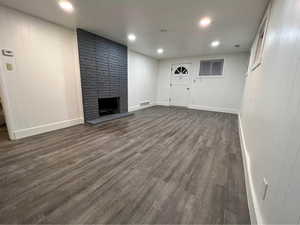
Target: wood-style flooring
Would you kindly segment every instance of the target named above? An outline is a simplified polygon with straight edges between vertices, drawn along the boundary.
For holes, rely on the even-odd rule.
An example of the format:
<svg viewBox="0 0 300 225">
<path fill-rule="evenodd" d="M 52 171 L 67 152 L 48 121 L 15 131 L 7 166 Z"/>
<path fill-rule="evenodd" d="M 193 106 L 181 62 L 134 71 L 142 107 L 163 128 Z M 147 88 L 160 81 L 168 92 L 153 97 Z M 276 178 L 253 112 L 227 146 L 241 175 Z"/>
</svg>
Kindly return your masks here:
<svg viewBox="0 0 300 225">
<path fill-rule="evenodd" d="M 91 126 L 81 125 L 13 142 L 4 141 L 0 142 L 0 224 L 250 224 L 244 178 L 241 151 L 238 133 L 238 121 L 236 115 L 186 109 L 182 108 L 156 106 L 138 112 L 133 116 L 109 122 L 100 126 Z"/>
</svg>

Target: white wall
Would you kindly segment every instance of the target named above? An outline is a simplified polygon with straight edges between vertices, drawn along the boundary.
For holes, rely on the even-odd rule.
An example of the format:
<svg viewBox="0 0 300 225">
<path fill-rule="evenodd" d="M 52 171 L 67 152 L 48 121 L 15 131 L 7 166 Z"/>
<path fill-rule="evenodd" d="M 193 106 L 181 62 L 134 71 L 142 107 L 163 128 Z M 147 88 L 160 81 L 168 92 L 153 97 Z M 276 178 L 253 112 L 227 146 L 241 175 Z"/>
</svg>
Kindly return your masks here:
<svg viewBox="0 0 300 225">
<path fill-rule="evenodd" d="M 216 111 L 221 111 L 233 113 L 239 112 L 244 85 L 245 77 L 249 59 L 249 53 L 238 53 L 236 54 L 216 55 L 204 57 L 180 58 L 175 59 L 161 60 L 159 64 L 159 73 L 157 87 L 157 104 L 162 105 L 169 105 L 170 85 L 171 64 L 186 63 L 192 63 L 192 79 L 190 79 L 190 85 L 191 89 L 189 107 L 191 108 Z M 224 77 L 199 77 L 200 60 L 204 59 L 225 59 L 224 68 Z"/>
<path fill-rule="evenodd" d="M 272 7 L 271 16 L 263 57 L 262 65 L 254 71 L 249 73 L 246 84 L 241 116 L 241 124 L 244 136 L 245 152 L 249 156 L 248 166 L 250 178 L 250 182 L 253 188 L 254 200 L 259 223 L 273 224 L 277 223 L 284 224 L 292 223 L 293 224 L 299 223 L 300 213 L 300 197 L 299 193 L 300 187 L 300 141 L 299 137 L 300 131 L 300 38 L 300 4 L 299 0 L 275 0 Z M 269 184 L 269 190 L 266 200 L 262 201 L 263 185 L 263 179 L 265 178 Z"/>
<path fill-rule="evenodd" d="M 158 69 L 158 60 L 152 58 L 132 51 L 128 50 L 128 97 L 129 111 L 133 111 L 138 110 L 145 107 L 139 105 L 143 102 L 149 101 L 151 105 L 147 105 L 146 107 L 151 106 L 155 103 L 156 92 L 156 88 Z"/>
<path fill-rule="evenodd" d="M 9 112 L 9 123 L 11 130 L 11 138 L 19 138 L 80 123 L 83 121 L 79 68 L 77 53 L 76 35 L 73 31 L 21 13 L 4 7 L 0 7 L 0 47 L 14 51 L 15 59 L 1 56 L 1 80 L 6 100 L 6 107 Z M 15 72 L 6 72 L 3 64 L 8 61 L 12 61 L 15 65 Z"/>
</svg>

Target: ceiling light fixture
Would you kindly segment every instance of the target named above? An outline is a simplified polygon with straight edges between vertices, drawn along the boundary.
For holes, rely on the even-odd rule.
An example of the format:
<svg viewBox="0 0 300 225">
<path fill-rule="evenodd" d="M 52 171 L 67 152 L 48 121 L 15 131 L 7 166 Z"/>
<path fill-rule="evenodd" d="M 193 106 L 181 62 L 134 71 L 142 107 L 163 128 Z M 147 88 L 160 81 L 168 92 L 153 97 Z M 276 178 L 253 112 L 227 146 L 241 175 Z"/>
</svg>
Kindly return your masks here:
<svg viewBox="0 0 300 225">
<path fill-rule="evenodd" d="M 158 55 L 159 54 L 163 54 L 164 50 L 165 49 L 160 48 L 158 49 L 157 50 Z"/>
<path fill-rule="evenodd" d="M 212 22 L 210 18 L 209 17 L 205 17 L 201 19 L 199 23 L 201 27 L 206 28 L 204 27 L 208 27 L 211 23 Z"/>
<path fill-rule="evenodd" d="M 215 47 L 214 48 L 219 46 L 220 45 L 220 41 L 214 41 L 211 43 L 211 47 Z"/>
<path fill-rule="evenodd" d="M 64 0 L 60 0 L 62 1 L 58 1 L 60 2 L 58 3 L 61 8 L 65 11 L 69 12 L 73 12 L 74 10 L 74 8 L 71 2 Z"/>
<path fill-rule="evenodd" d="M 129 34 L 128 36 L 128 40 L 132 42 L 134 42 L 136 40 L 136 36 L 133 34 Z"/>
</svg>

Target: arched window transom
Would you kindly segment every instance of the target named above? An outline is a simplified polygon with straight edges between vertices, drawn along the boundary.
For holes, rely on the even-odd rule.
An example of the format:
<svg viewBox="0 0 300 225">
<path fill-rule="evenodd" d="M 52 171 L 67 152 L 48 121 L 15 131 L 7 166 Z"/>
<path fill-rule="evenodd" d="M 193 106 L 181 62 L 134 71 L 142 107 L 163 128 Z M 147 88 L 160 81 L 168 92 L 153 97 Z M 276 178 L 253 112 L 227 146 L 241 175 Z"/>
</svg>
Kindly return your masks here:
<svg viewBox="0 0 300 225">
<path fill-rule="evenodd" d="M 185 67 L 181 66 L 177 68 L 174 73 L 177 75 L 185 74 L 186 76 L 188 73 L 188 71 Z"/>
</svg>

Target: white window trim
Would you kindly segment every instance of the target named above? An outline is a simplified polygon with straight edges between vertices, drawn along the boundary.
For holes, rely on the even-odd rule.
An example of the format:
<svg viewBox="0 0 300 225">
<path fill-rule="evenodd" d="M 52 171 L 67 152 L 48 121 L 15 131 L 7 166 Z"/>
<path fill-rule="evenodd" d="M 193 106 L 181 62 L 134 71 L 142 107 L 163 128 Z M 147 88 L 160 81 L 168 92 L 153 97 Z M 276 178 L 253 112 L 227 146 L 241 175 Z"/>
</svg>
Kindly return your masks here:
<svg viewBox="0 0 300 225">
<path fill-rule="evenodd" d="M 264 16 L 262 20 L 255 38 L 254 44 L 255 48 L 253 48 L 253 53 L 251 71 L 253 71 L 257 69 L 263 62 L 263 56 L 265 45 L 270 18 L 271 12 L 271 8 L 272 2 L 270 2 L 267 8 Z M 264 36 L 263 38 L 261 47 L 257 61 L 255 61 L 255 55 L 257 51 L 257 46 L 261 29 L 264 24 L 265 22 Z"/>
<path fill-rule="evenodd" d="M 213 79 L 224 78 L 225 76 L 225 58 L 206 58 L 204 59 L 200 59 L 200 63 L 199 63 L 197 79 L 204 79 L 202 78 Z M 223 74 L 221 75 L 200 75 L 199 73 L 201 65 L 201 61 L 211 61 L 213 60 L 224 60 L 223 65 Z"/>
<path fill-rule="evenodd" d="M 204 76 L 206 75 L 198 75 L 197 79 L 220 79 L 225 77 L 225 75 L 212 75 L 206 76 L 208 75 Z"/>
<path fill-rule="evenodd" d="M 188 70 L 187 69 L 188 73 L 186 74 L 175 74 L 175 72 L 179 67 L 184 67 L 185 66 L 181 66 L 184 64 L 180 64 L 180 66 L 178 66 L 176 70 L 174 72 L 171 68 L 171 72 L 172 72 L 174 77 L 180 77 L 181 76 L 186 77 L 191 75 L 190 71 Z M 172 65 L 173 68 L 173 65 L 177 65 L 175 64 Z M 187 62 L 186 64 L 188 64 Z"/>
</svg>

